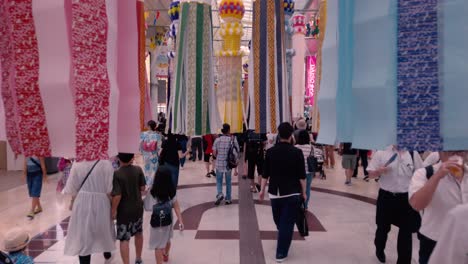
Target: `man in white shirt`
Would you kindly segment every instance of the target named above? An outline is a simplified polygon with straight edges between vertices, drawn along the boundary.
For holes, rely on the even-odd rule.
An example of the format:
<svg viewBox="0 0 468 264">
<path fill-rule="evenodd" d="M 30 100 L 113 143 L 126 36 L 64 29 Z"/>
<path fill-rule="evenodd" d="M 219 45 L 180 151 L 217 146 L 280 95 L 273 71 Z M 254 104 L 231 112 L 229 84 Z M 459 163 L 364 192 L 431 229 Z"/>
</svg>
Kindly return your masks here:
<svg viewBox="0 0 468 264">
<path fill-rule="evenodd" d="M 438 242 L 430 258 L 429 264 L 452 263 L 468 263 L 468 203 L 463 205 L 460 205 L 450 211 L 447 216 L 440 230 L 440 234 Z"/>
<path fill-rule="evenodd" d="M 407 151 L 400 151 L 394 146 L 390 146 L 385 150 L 376 152 L 373 157 L 368 167 L 368 170 L 370 178 L 380 177 L 379 183 L 380 187 L 377 203 L 376 216 L 376 220 L 377 228 L 374 242 L 376 249 L 376 255 L 379 261 L 383 263 L 386 261 L 385 250 L 388 234 L 392 225 L 399 227 L 399 231 L 397 244 L 398 258 L 397 264 L 410 264 L 412 257 L 412 234 L 418 230 L 420 223 L 420 218 L 418 213 L 410 207 L 408 200 L 408 190 L 411 178 L 414 172 L 415 168 L 422 166 L 422 161 L 417 151 L 412 155 Z"/>
<path fill-rule="evenodd" d="M 409 192 L 410 204 L 416 210 L 422 212 L 422 224 L 419 233 L 420 244 L 419 261 L 420 264 L 427 264 L 434 248 L 441 235 L 440 228 L 449 211 L 457 206 L 468 202 L 468 174 L 468 169 L 464 170 L 465 176 L 463 173 L 463 162 L 461 162 L 465 156 L 465 152 L 449 151 L 451 152 L 440 152 L 440 157 L 441 161 L 435 165 L 427 167 L 416 171 L 411 181 Z M 459 164 L 451 158 L 459 159 L 462 164 Z M 455 176 L 456 172 L 450 172 L 458 169 L 459 175 Z M 452 262 L 456 264 L 462 262 Z"/>
</svg>

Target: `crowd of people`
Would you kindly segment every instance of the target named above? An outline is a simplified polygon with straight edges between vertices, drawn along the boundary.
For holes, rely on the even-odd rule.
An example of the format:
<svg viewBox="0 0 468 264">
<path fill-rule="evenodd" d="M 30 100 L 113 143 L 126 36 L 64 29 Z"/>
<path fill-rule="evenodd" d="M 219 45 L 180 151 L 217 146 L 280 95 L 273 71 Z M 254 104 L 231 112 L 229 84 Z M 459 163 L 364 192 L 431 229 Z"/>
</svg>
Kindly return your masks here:
<svg viewBox="0 0 468 264">
<path fill-rule="evenodd" d="M 332 146 L 316 144 L 317 134 L 311 133 L 304 119 L 295 122 L 294 127 L 288 123 L 279 124 L 278 133 L 259 134 L 248 129 L 243 134 L 231 134 L 229 124 L 223 124 L 220 134 L 198 135 L 190 137 L 165 132 L 165 118 L 157 121 L 148 121 L 148 131 L 141 133 L 140 150 L 144 164 L 142 168 L 133 164 L 135 155 L 131 153 L 119 153 L 113 160 L 105 160 L 78 162 L 65 158 L 60 159 L 59 168 L 63 173 L 56 190 L 72 196 L 70 207 L 71 215 L 64 251 L 66 255 L 79 257 L 80 264 L 91 263 L 91 255 L 102 253 L 106 259 L 112 258 L 116 240 L 120 241 L 120 254 L 124 264 L 130 263 L 130 241 L 133 236 L 135 242 L 136 264 L 142 264 L 144 211 L 152 212 L 148 247 L 154 251 L 156 262 L 160 264 L 169 260 L 173 230 L 172 209 L 178 218 L 180 231 L 184 228 L 182 216 L 176 193 L 179 180 L 179 171 L 184 165 L 186 157 L 192 162 L 203 161 L 206 168 L 206 177 L 216 177 L 215 206 L 232 204 L 232 175 L 239 175 L 238 164 L 242 157 L 247 164 L 241 172 L 241 177 L 250 182 L 250 190 L 263 200 L 267 192 L 271 203 L 273 219 L 278 229 L 276 260 L 282 263 L 288 256 L 294 229 L 301 206 L 308 210 L 312 182 L 314 178 L 326 180 L 325 169 L 334 169 L 336 151 L 341 157 L 346 186 L 352 186 L 352 178 L 358 176 L 359 162 L 363 168 L 364 180 L 375 179 L 379 185 L 376 210 L 375 255 L 380 262 L 386 263 L 385 251 L 388 234 L 392 225 L 399 228 L 397 246 L 398 264 L 411 263 L 413 234 L 417 232 L 420 243 L 419 264 L 434 263 L 447 257 L 453 260 L 466 259 L 466 255 L 455 239 L 466 240 L 467 227 L 463 219 L 467 215 L 468 207 L 462 205 L 468 202 L 468 178 L 463 176 L 468 170 L 466 160 L 468 156 L 466 151 L 453 151 L 426 153 L 411 152 L 390 146 L 384 150 L 374 152 L 353 148 L 352 144 L 347 142 Z M 32 219 L 43 210 L 39 199 L 43 182 L 47 181 L 44 158 L 28 157 L 25 161 L 24 175 L 31 199 L 31 209 L 27 216 Z M 7 235 L 6 245 L 12 259 L 16 259 L 17 263 L 32 263 L 32 259 L 23 254 L 30 238 L 24 231 L 15 229 Z M 454 232 L 455 227 L 462 233 Z M 448 250 L 452 256 L 445 255 Z"/>
</svg>

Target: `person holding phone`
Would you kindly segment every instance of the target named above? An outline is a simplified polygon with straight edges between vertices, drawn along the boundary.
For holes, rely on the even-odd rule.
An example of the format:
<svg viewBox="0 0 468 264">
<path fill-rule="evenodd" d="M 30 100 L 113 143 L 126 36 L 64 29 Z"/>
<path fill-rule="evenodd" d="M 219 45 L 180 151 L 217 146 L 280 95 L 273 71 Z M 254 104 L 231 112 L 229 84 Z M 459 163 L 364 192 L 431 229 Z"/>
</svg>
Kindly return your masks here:
<svg viewBox="0 0 468 264">
<path fill-rule="evenodd" d="M 397 264 L 410 264 L 412 257 L 412 233 L 417 232 L 420 224 L 420 217 L 418 213 L 411 208 L 408 199 L 408 190 L 414 171 L 422 166 L 422 160 L 417 152 L 411 153 L 405 150 L 400 150 L 393 145 L 382 151 L 377 151 L 374 155 L 368 167 L 368 170 L 370 178 L 380 177 L 379 183 L 380 187 L 377 201 L 376 212 L 376 224 L 377 226 L 374 243 L 376 248 L 376 257 L 380 262 L 385 263 L 386 259 L 385 250 L 388 234 L 392 225 L 397 226 L 399 230 L 397 245 L 398 257 Z"/>
</svg>

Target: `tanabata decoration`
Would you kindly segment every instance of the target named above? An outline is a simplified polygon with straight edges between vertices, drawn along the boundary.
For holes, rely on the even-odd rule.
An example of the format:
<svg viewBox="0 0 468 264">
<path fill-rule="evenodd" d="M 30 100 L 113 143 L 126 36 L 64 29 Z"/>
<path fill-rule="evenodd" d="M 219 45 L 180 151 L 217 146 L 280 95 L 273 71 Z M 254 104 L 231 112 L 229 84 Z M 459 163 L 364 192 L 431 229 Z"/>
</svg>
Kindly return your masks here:
<svg viewBox="0 0 468 264">
<path fill-rule="evenodd" d="M 292 37 L 292 44 L 296 55 L 292 59 L 292 98 L 291 102 L 292 110 L 292 118 L 304 117 L 304 107 L 305 85 L 305 70 L 304 63 L 306 55 L 306 50 L 304 34 L 305 34 L 305 23 L 306 19 L 303 14 L 295 14 L 292 18 L 292 25 L 294 30 L 294 34 Z"/>
<path fill-rule="evenodd" d="M 140 129 L 140 98 L 147 96 L 146 92 L 137 88 L 139 83 L 138 66 L 138 45 L 137 4 L 132 1 L 87 0 L 75 1 L 38 1 L 6 0 L 0 2 L 0 37 L 1 91 L 5 112 L 6 132 L 8 141 L 14 153 L 29 156 L 57 156 L 74 157 L 78 160 L 88 160 L 105 159 L 119 152 L 137 152 Z"/>
<path fill-rule="evenodd" d="M 216 91 L 220 116 L 223 122 L 230 124 L 232 133 L 243 133 L 243 122 L 242 99 L 241 91 L 242 69 L 242 51 L 240 50 L 241 38 L 243 34 L 243 28 L 241 21 L 245 11 L 243 1 L 241 0 L 222 0 L 219 4 L 219 14 L 222 20 L 220 27 L 220 35 L 224 41 L 222 49 L 217 53 L 219 64 L 219 70 L 218 87 Z"/>
<path fill-rule="evenodd" d="M 459 150 L 468 150 L 468 124 L 464 115 L 468 110 L 468 91 L 463 84 L 467 83 L 466 64 L 468 60 L 468 29 L 465 25 L 468 1 L 457 1 L 385 0 L 377 2 L 370 0 L 355 1 L 341 0 L 328 0 L 328 19 L 323 54 L 323 76 L 319 102 L 321 117 L 321 128 L 319 134 L 319 143 L 332 143 L 336 140 L 341 141 L 352 142 L 354 147 L 368 149 L 381 149 L 390 144 L 395 144 L 401 149 L 422 151 Z"/>
<path fill-rule="evenodd" d="M 295 114 L 292 106 L 293 104 L 293 64 L 293 58 L 296 54 L 293 45 L 293 41 L 292 36 L 294 33 L 294 29 L 291 22 L 291 18 L 294 12 L 294 0 L 284 0 L 284 11 L 285 19 L 284 17 L 285 29 L 285 35 L 286 61 L 286 82 L 288 93 L 288 98 L 291 109 L 290 110 L 294 118 Z"/>
<path fill-rule="evenodd" d="M 180 7 L 181 11 L 178 38 L 176 45 L 176 60 L 174 82 L 174 88 L 171 92 L 171 103 L 170 107 L 171 117 L 171 128 L 173 133 L 184 133 L 189 136 L 216 133 L 221 126 L 221 122 L 215 96 L 214 86 L 213 59 L 213 41 L 211 5 L 204 2 L 192 2 L 181 2 Z"/>
<path fill-rule="evenodd" d="M 322 69 L 322 53 L 323 43 L 325 35 L 326 24 L 327 18 L 327 0 L 321 0 L 319 3 L 319 11 L 317 20 L 320 21 L 319 26 L 319 32 L 318 39 L 319 45 L 316 58 L 317 60 L 316 62 L 317 68 L 315 86 L 314 97 L 314 101 L 313 106 L 317 106 L 318 99 L 318 95 L 320 90 L 321 77 Z M 314 107 L 312 111 L 312 132 L 318 132 L 320 127 L 320 120 L 319 107 Z"/>
<path fill-rule="evenodd" d="M 269 132 L 276 133 L 278 125 L 283 122 L 287 122 L 291 121 L 291 114 L 288 97 L 288 89 L 286 75 L 286 58 L 284 11 L 284 4 L 283 0 L 256 0 L 253 5 L 253 20 L 252 47 L 249 62 L 249 95 L 251 102 L 249 121 L 249 128 L 254 129 L 259 133 L 265 133 Z"/>
<path fill-rule="evenodd" d="M 167 107 L 169 114 L 169 122 L 168 129 L 171 128 L 171 122 L 172 118 L 171 114 L 169 110 L 171 106 L 171 102 L 170 98 L 171 96 L 171 92 L 173 89 L 173 74 L 175 65 L 174 61 L 176 53 L 175 54 L 174 48 L 176 45 L 177 36 L 177 32 L 179 25 L 180 4 L 180 0 L 172 0 L 168 13 L 171 20 L 171 24 L 169 28 L 168 35 L 172 40 L 169 46 L 170 52 L 168 53 L 169 63 L 167 77 L 168 75 L 167 92 L 167 100 L 168 102 Z"/>
</svg>

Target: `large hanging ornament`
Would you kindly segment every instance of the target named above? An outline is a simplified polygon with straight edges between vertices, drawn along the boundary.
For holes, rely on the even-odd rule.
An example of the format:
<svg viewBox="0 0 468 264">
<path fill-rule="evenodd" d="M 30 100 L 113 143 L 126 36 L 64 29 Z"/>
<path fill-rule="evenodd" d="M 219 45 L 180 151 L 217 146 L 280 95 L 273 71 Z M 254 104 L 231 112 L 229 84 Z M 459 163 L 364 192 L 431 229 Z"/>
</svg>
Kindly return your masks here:
<svg viewBox="0 0 468 264">
<path fill-rule="evenodd" d="M 180 8 L 180 30 L 177 37 L 176 50 L 177 54 L 175 68 L 175 74 L 173 78 L 174 84 L 171 94 L 171 99 L 170 111 L 172 116 L 171 128 L 173 133 L 184 133 L 189 136 L 215 133 L 219 128 L 221 123 L 215 97 L 214 84 L 212 34 L 212 20 L 211 6 L 205 3 L 193 2 L 182 2 Z"/>
<path fill-rule="evenodd" d="M 241 0 L 222 0 L 219 5 L 219 13 L 222 20 L 220 27 L 220 36 L 224 39 L 222 50 L 218 51 L 219 69 L 218 87 L 216 91 L 220 114 L 223 122 L 231 125 L 231 132 L 240 134 L 243 130 L 243 117 L 241 87 L 242 83 L 242 52 L 240 48 L 241 44 L 241 38 L 243 34 L 243 28 L 241 21 L 245 11 L 243 1 Z"/>
<path fill-rule="evenodd" d="M 119 152 L 137 152 L 140 129 L 140 98 L 146 96 L 135 86 L 139 84 L 138 57 L 137 5 L 132 1 L 79 0 L 67 5 L 62 1 L 26 1 L 6 0 L 0 2 L 0 83 L 5 111 L 6 134 L 14 153 L 29 156 L 41 156 L 74 157 L 78 160 L 88 160 L 105 159 Z M 141 12 L 142 26 L 144 31 L 144 12 Z"/>
<path fill-rule="evenodd" d="M 252 48 L 249 61 L 249 96 L 251 101 L 249 127 L 260 133 L 276 132 L 279 124 L 291 120 L 290 104 L 288 98 L 288 89 L 285 71 L 286 67 L 286 47 L 284 39 L 285 35 L 284 28 L 284 4 L 283 0 L 256 0 L 253 6 L 253 21 Z"/>
</svg>

